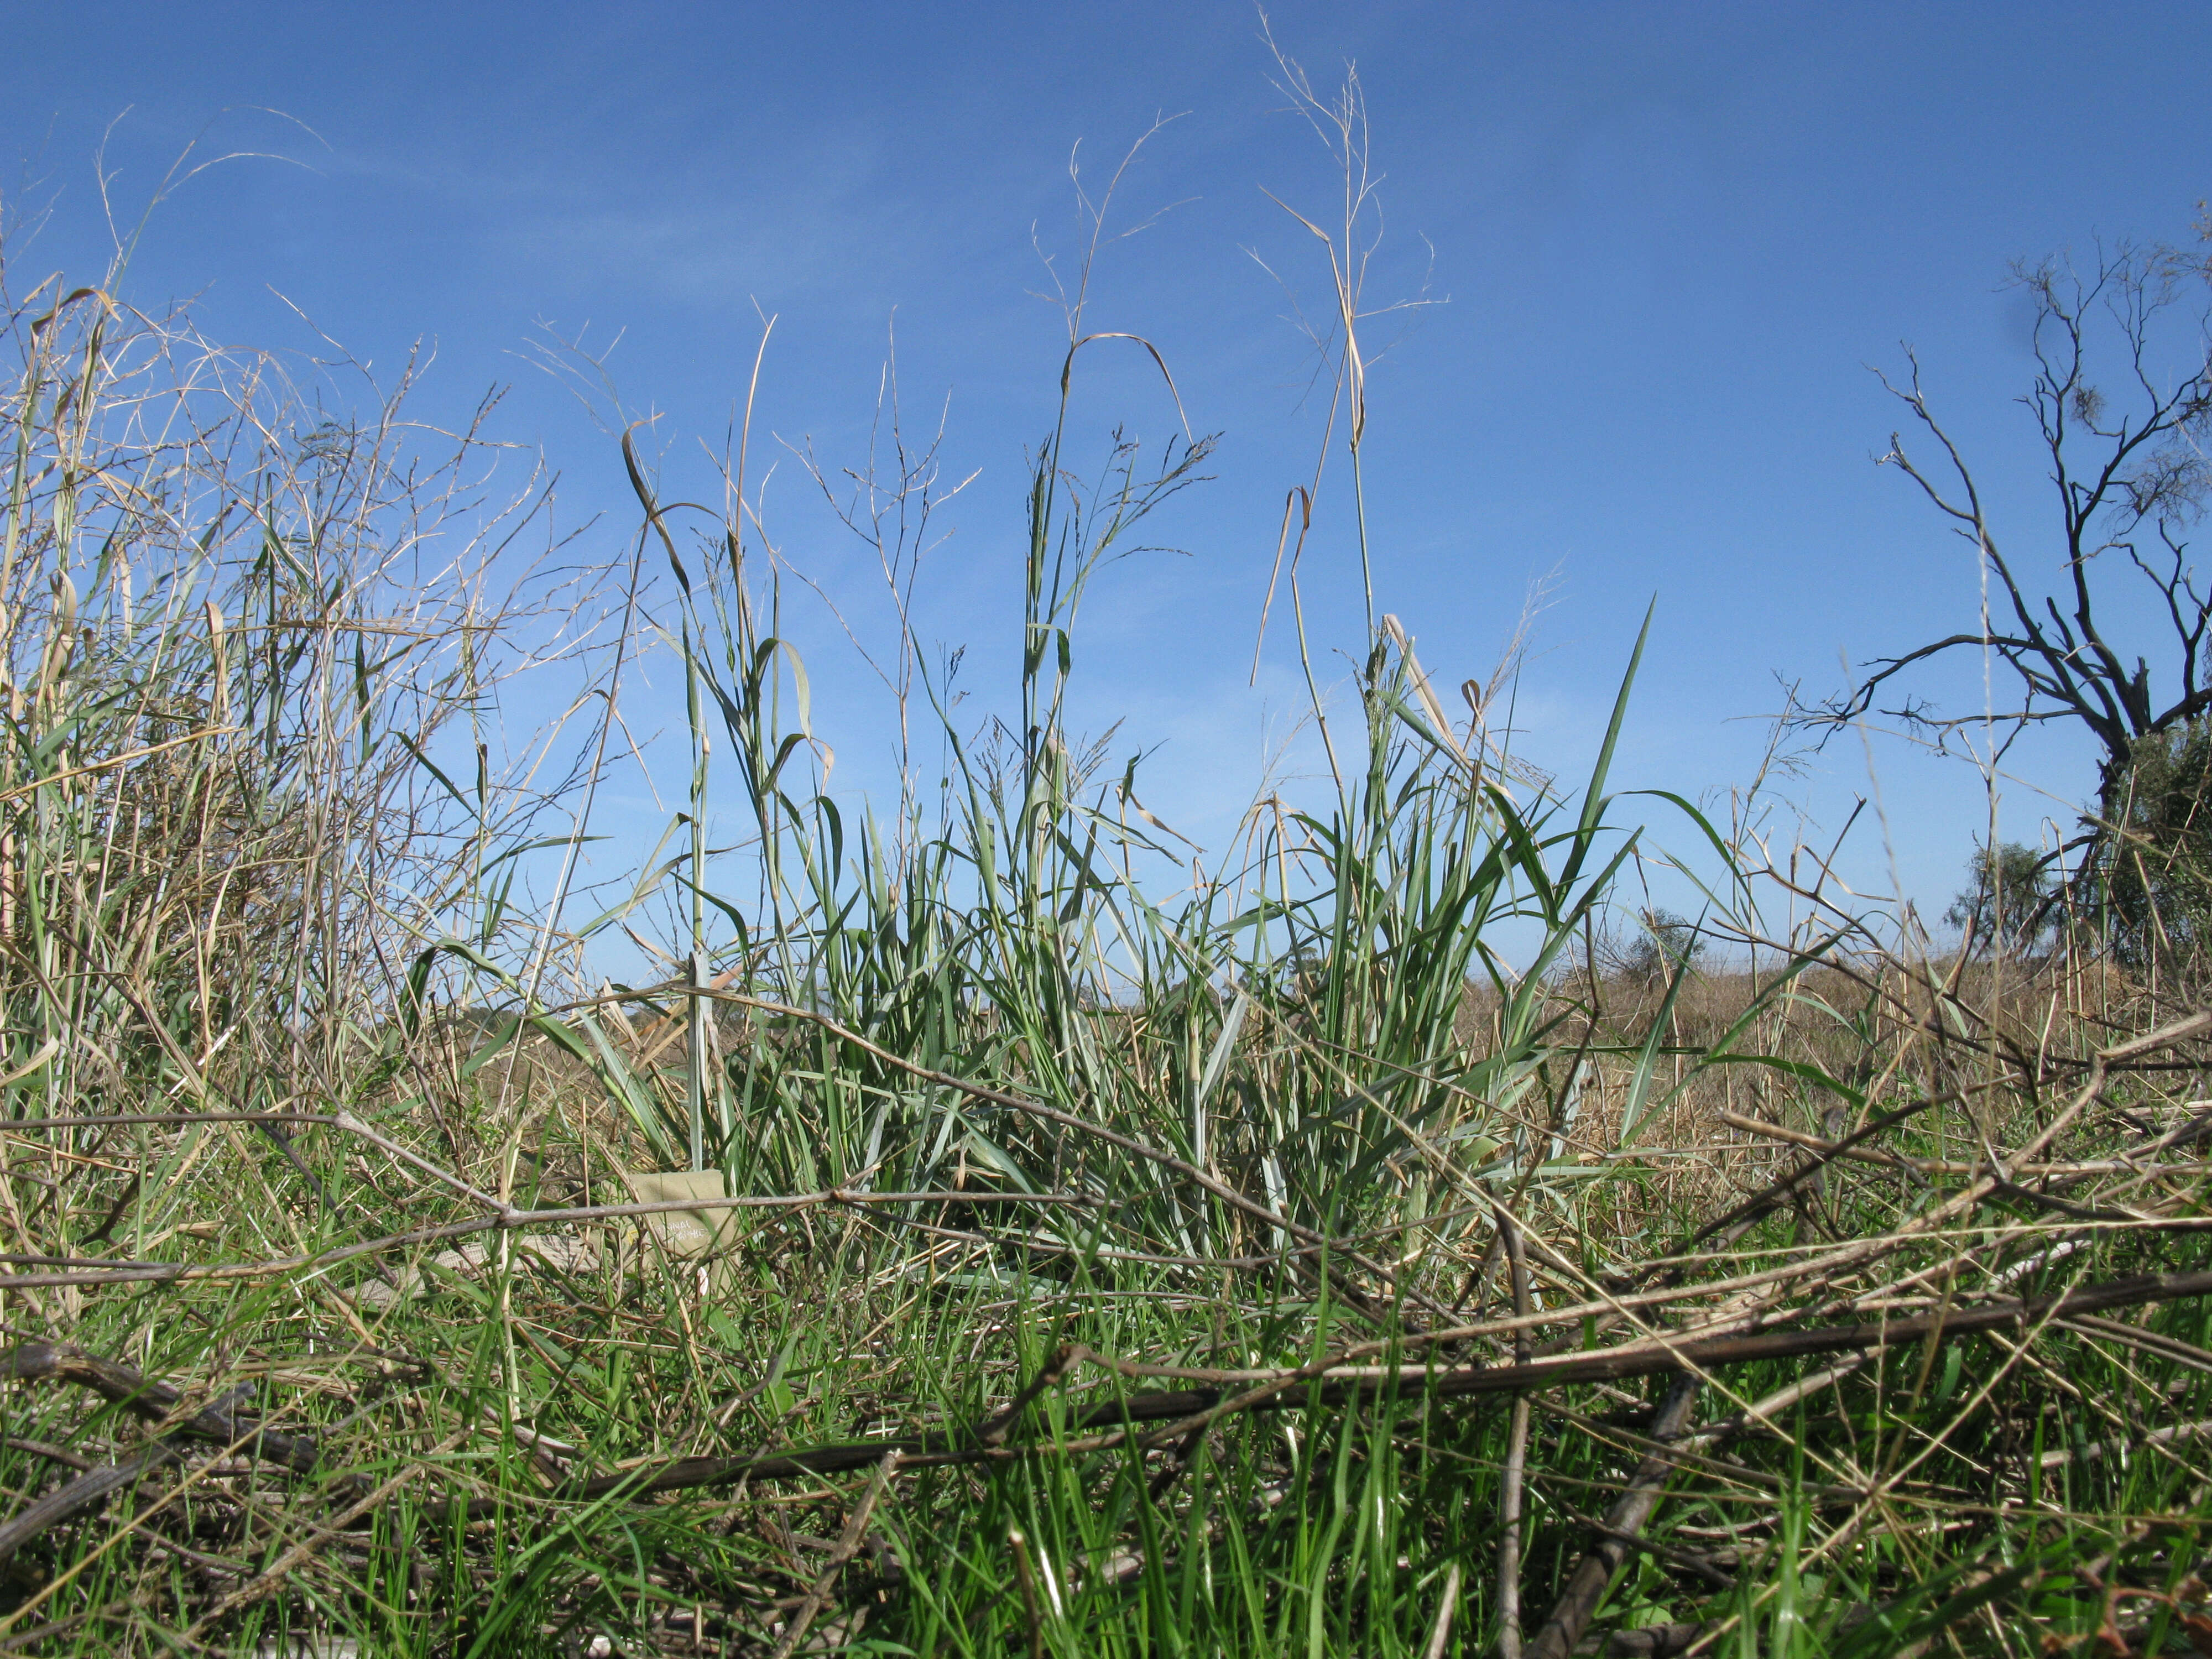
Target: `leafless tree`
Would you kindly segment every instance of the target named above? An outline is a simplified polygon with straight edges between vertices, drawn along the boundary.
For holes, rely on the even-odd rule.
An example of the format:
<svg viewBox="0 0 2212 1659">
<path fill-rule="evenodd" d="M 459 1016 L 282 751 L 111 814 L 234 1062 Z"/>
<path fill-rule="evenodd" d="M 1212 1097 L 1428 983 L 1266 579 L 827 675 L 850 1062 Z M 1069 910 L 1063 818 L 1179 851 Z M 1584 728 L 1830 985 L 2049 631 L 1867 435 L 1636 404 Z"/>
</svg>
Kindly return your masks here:
<svg viewBox="0 0 2212 1659">
<path fill-rule="evenodd" d="M 2104 247 L 2086 270 L 2063 257 L 2015 266 L 2013 280 L 2033 304 L 2036 377 L 2021 401 L 2035 419 L 2057 507 L 2055 572 L 2040 579 L 2032 561 L 2000 544 L 1973 469 L 1929 405 L 1916 356 L 1905 385 L 1882 379 L 1910 411 L 1922 437 L 1915 452 L 1895 433 L 1883 462 L 1903 471 L 1978 550 L 1988 578 L 1981 625 L 1872 662 L 1850 691 L 1801 716 L 1806 726 L 1833 731 L 1871 714 L 1893 718 L 1942 744 L 1978 728 L 2002 751 L 2033 725 L 2078 720 L 2100 744 L 2097 806 L 2079 841 L 2084 872 L 2118 816 L 2138 744 L 2179 732 L 2212 709 L 2212 595 L 2197 585 L 2186 536 L 2203 512 L 2212 478 L 2203 447 L 2212 412 L 2212 267 L 2171 246 Z M 1970 715 L 1948 714 L 1907 691 L 1909 670 L 1958 651 L 1985 651 L 2006 665 L 2016 697 Z"/>
</svg>

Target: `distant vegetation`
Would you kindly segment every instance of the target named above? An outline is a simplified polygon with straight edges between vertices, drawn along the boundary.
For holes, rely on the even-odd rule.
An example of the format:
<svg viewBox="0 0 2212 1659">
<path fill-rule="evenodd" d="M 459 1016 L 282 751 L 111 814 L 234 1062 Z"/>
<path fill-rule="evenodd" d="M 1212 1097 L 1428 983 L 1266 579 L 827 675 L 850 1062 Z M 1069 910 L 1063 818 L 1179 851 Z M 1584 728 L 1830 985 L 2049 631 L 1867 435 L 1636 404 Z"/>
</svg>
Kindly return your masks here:
<svg viewBox="0 0 2212 1659">
<path fill-rule="evenodd" d="M 2194 712 L 2126 738 L 2074 878 L 2001 842 L 1978 855 L 1947 957 L 1838 886 L 1815 851 L 1675 805 L 1649 830 L 1608 782 L 1644 643 L 1632 642 L 1603 747 L 1571 787 L 1505 751 L 1475 680 L 1451 713 L 1396 618 L 1373 617 L 1331 702 L 1295 582 L 1304 512 L 1293 498 L 1284 589 L 1328 774 L 1302 802 L 1272 793 L 1204 860 L 1146 809 L 1139 767 L 1066 724 L 1088 586 L 1211 463 L 1202 434 L 1096 442 L 1066 400 L 1097 352 L 1146 348 L 1085 333 L 1079 284 L 1029 488 L 1017 716 L 964 726 L 939 648 L 904 621 L 939 483 L 930 442 L 902 434 L 836 501 L 878 555 L 902 625 L 884 653 L 904 786 L 865 814 L 834 799 L 741 441 L 704 488 L 667 481 L 628 440 L 636 535 L 591 568 L 545 529 L 544 486 L 472 433 L 410 425 L 402 386 L 286 379 L 281 362 L 216 348 L 183 313 L 134 311 L 120 270 L 87 287 L 34 282 L 7 301 L 0 756 L 0 1315 L 12 1346 L 0 1468 L 0 1650 L 44 1653 L 1208 1655 L 2183 1653 L 2212 1611 L 2212 1268 L 2204 1233 L 2203 725 Z M 622 699 L 646 653 L 687 686 L 689 758 L 662 845 L 612 887 L 579 884 L 598 787 L 630 764 Z M 1365 134 L 1355 91 L 1321 100 L 1285 66 L 1355 186 L 1330 240 L 1341 469 L 1358 470 L 1365 410 L 1355 342 Z M 518 675 L 560 686 L 558 726 L 520 730 L 506 704 Z M 1702 897 L 1687 917 L 1631 896 L 1639 864 Z M 605 947 L 625 936 L 658 965 L 653 983 L 611 983 Z M 2137 488 L 2130 521 L 2157 528 L 2175 495 Z"/>
</svg>

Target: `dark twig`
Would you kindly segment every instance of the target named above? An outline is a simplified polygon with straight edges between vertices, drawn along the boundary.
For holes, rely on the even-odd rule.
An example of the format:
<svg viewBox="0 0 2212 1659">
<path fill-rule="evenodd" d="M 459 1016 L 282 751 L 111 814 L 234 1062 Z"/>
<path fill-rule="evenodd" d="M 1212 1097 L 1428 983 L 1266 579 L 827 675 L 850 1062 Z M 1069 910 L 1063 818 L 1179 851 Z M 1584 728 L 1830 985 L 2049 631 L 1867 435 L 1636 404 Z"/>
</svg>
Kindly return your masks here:
<svg viewBox="0 0 2212 1659">
<path fill-rule="evenodd" d="M 833 1593 L 842 1570 L 860 1548 L 872 1512 L 902 1459 L 895 1449 L 882 1454 L 874 1476 L 846 1523 L 826 1565 L 791 1619 L 772 1659 L 789 1659 L 813 1620 Z"/>
<path fill-rule="evenodd" d="M 1652 1513 L 1675 1466 L 1674 1459 L 1659 1450 L 1644 1459 L 1622 1494 L 1606 1516 L 1601 1535 L 1583 1556 L 1530 1648 L 1532 1659 L 1565 1659 L 1574 1650 L 1613 1576 L 1630 1553 L 1631 1543 Z M 1677 1378 L 1653 1425 L 1652 1438 L 1662 1443 L 1678 1438 L 1686 1428 L 1702 1387 L 1702 1380 L 1692 1373 Z"/>
<path fill-rule="evenodd" d="M 29 1343 L 0 1355 L 0 1379 L 24 1382 L 61 1381 L 82 1385 L 145 1420 L 166 1424 L 183 1401 L 181 1391 L 168 1384 L 148 1379 L 134 1369 L 63 1344 Z M 255 1414 L 240 1412 L 228 1396 L 204 1407 L 170 1427 L 170 1433 L 239 1448 L 248 1455 L 273 1462 L 302 1474 L 313 1471 L 318 1454 L 313 1437 L 258 1428 Z"/>
<path fill-rule="evenodd" d="M 1331 1378 L 1324 1367 L 1285 1373 L 1283 1383 L 1226 1398 L 1218 1388 L 1138 1394 L 1075 1413 L 1067 1425 L 1079 1437 L 1048 1445 L 979 1446 L 971 1433 L 928 1435 L 732 1458 L 690 1458 L 579 1483 L 556 1494 L 564 1500 L 587 1501 L 618 1490 L 637 1498 L 664 1492 L 817 1475 L 868 1466 L 896 1450 L 904 1468 L 969 1465 L 1053 1451 L 1086 1452 L 1124 1444 L 1138 1424 L 1166 1422 L 1170 1437 L 1186 1433 L 1229 1410 L 1279 1410 L 1310 1402 L 1332 1408 L 1401 1386 L 1424 1387 L 1438 1398 L 1500 1394 L 1766 1361 L 1816 1353 L 1868 1352 L 1930 1340 L 1942 1342 L 2108 1309 L 2212 1296 L 2212 1270 L 2185 1273 L 2139 1275 L 2032 1300 L 2012 1299 L 1875 1322 L 1650 1344 L 1535 1359 L 1523 1364 L 1439 1369 L 1395 1368 Z M 498 1514 L 505 1499 L 472 1500 L 471 1517 Z M 1085 1350 L 1077 1358 L 1099 1359 Z"/>
<path fill-rule="evenodd" d="M 978 1443 L 987 1446 L 1000 1446 L 1024 1409 L 1042 1394 L 1058 1384 L 1071 1368 L 1088 1355 L 1089 1351 L 1077 1345 L 1066 1345 L 1058 1349 L 1033 1379 L 1021 1389 L 1006 1407 L 985 1419 L 975 1432 Z"/>
<path fill-rule="evenodd" d="M 9 1435 L 0 1439 L 8 1448 L 60 1464 L 81 1473 L 98 1467 L 93 1460 L 85 1458 L 66 1448 L 27 1437 Z"/>
<path fill-rule="evenodd" d="M 1610 1659 L 1662 1659 L 1662 1656 L 1687 1655 L 1713 1627 L 1705 1625 L 1677 1622 L 1636 1630 L 1615 1632 L 1608 1639 L 1605 1650 Z"/>
<path fill-rule="evenodd" d="M 1661 1541 L 1563 1510 L 1570 1517 L 1595 1534 L 1616 1540 L 1632 1550 L 1645 1553 L 1698 1577 L 1716 1590 L 1727 1591 L 1735 1588 L 1735 1577 L 1708 1556 L 1684 1550 Z"/>
<path fill-rule="evenodd" d="M 1163 1467 L 1148 1485 L 1148 1497 L 1156 1504 L 1162 1500 L 1181 1474 L 1189 1468 L 1205 1436 L 1206 1430 L 1202 1427 L 1192 1430 L 1169 1455 Z"/>
<path fill-rule="evenodd" d="M 133 1485 L 159 1466 L 178 1461 L 180 1454 L 169 1441 L 157 1441 L 118 1464 L 93 1467 L 33 1503 L 0 1528 L 0 1563 L 7 1560 L 21 1547 L 43 1532 L 103 1503 L 112 1492 Z"/>
<path fill-rule="evenodd" d="M 112 1492 L 133 1485 L 157 1468 L 181 1461 L 180 1442 L 191 1431 L 191 1425 L 235 1420 L 235 1407 L 250 1393 L 251 1385 L 243 1385 L 210 1404 L 167 1437 L 146 1446 L 116 1465 L 83 1467 L 76 1478 L 28 1505 L 0 1528 L 0 1563 L 40 1534 L 103 1503 Z M 81 1461 L 57 1448 L 43 1448 L 41 1453 L 82 1464 Z"/>
</svg>

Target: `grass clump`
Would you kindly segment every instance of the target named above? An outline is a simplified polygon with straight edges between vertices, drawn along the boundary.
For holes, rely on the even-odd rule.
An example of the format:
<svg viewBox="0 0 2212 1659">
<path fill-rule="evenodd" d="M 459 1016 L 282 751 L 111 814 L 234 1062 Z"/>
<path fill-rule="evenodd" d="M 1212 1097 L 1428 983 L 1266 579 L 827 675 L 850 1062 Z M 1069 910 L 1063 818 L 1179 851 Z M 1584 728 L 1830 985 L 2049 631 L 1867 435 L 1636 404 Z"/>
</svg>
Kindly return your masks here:
<svg viewBox="0 0 2212 1659">
<path fill-rule="evenodd" d="M 1642 840 L 1607 786 L 1634 659 L 1599 757 L 1578 789 L 1531 780 L 1480 725 L 1448 720 L 1395 618 L 1369 630 L 1316 805 L 1262 804 L 1221 864 L 1184 882 L 1179 847 L 1063 716 L 1087 585 L 1207 464 L 1205 441 L 1114 441 L 1083 473 L 1064 399 L 1093 339 L 1072 328 L 1060 410 L 1030 479 L 1018 725 L 969 733 L 902 609 L 897 668 L 905 787 L 881 820 L 835 800 L 738 450 L 718 515 L 666 505 L 647 459 L 625 446 L 641 512 L 603 635 L 557 632 L 558 582 L 513 571 L 544 503 L 534 479 L 496 495 L 483 438 L 410 428 L 398 395 L 347 422 L 277 372 L 121 306 L 112 283 L 10 307 L 0 903 L 8 1427 L 0 1452 L 0 1648 L 42 1652 L 1230 1654 L 2180 1652 L 2203 1620 L 2212 1265 L 2200 1243 L 2205 1039 L 2185 981 L 2145 985 L 2075 944 L 2032 963 L 1913 957 L 1741 827 L 1683 811 L 1711 903 L 1694 925 L 1656 912 L 1621 962 L 1597 947 Z M 669 843 L 577 921 L 568 902 L 635 653 L 665 640 L 688 688 L 690 776 Z M 902 594 L 939 495 L 930 451 L 906 449 L 851 513 Z M 549 656 L 579 674 L 595 726 L 505 753 L 500 688 Z M 592 941 L 629 928 L 667 970 L 649 985 L 609 982 Z M 711 850 L 705 808 L 735 799 L 744 844 Z M 653 1199 L 631 1176 L 696 1165 L 704 1184 Z"/>
</svg>

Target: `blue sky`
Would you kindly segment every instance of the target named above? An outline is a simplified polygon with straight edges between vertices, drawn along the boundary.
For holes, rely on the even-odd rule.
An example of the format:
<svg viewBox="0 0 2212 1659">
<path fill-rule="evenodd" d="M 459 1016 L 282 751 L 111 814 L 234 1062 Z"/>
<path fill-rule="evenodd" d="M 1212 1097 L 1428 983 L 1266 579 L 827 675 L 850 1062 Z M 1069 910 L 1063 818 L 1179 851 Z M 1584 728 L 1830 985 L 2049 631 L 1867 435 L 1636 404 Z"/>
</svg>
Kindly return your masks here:
<svg viewBox="0 0 2212 1659">
<path fill-rule="evenodd" d="M 1326 155 L 1273 88 L 1255 10 L 1234 0 L 1094 5 L 564 5 L 9 6 L 0 164 L 11 214 L 52 206 L 36 240 L 9 249 L 12 288 L 56 269 L 83 280 L 104 258 L 92 155 L 108 122 L 116 199 L 135 204 L 190 138 L 294 158 L 233 162 L 196 179 L 161 210 L 131 278 L 138 303 L 194 292 L 215 334 L 304 351 L 316 343 L 283 298 L 359 356 L 393 367 L 418 337 L 436 344 L 427 409 L 454 411 L 510 380 L 501 435 L 544 448 L 562 472 L 564 519 L 623 511 L 620 458 L 576 402 L 522 355 L 542 326 L 605 343 L 624 399 L 655 410 L 672 494 L 705 488 L 695 439 L 720 434 L 744 387 L 763 309 L 779 317 L 756 424 L 838 463 L 860 455 L 892 317 L 910 417 L 949 401 L 948 470 L 980 469 L 925 580 L 925 628 L 971 650 L 967 680 L 987 702 L 1013 672 L 1024 452 L 1049 422 L 1063 336 L 1037 248 L 1069 264 L 1081 246 L 1066 163 L 1077 143 L 1095 179 L 1161 114 L 1175 115 L 1123 183 L 1123 224 L 1176 205 L 1101 260 L 1091 326 L 1143 332 L 1165 354 L 1194 427 L 1223 434 L 1212 483 L 1180 501 L 1157 529 L 1189 556 L 1141 556 L 1108 573 L 1085 623 L 1079 724 L 1127 720 L 1120 750 L 1152 745 L 1151 805 L 1215 845 L 1304 703 L 1285 629 L 1273 630 L 1256 689 L 1245 684 L 1284 489 L 1310 473 L 1322 407 L 1275 270 L 1309 307 L 1326 299 L 1316 244 L 1265 192 L 1318 214 L 1337 190 Z M 1522 751 L 1571 777 L 1585 766 L 1646 603 L 1659 605 L 1620 781 L 1698 795 L 1750 776 L 1784 678 L 1826 693 L 1854 660 L 1973 623 L 1974 565 L 1900 477 L 1873 465 L 1899 416 L 1868 370 L 1917 347 L 1933 395 L 1980 466 L 2021 562 L 2049 568 L 2053 524 L 2020 393 L 2032 369 L 2008 260 L 2113 237 L 2185 238 L 2212 174 L 2212 10 L 2199 5 L 1397 5 L 1274 7 L 1275 38 L 1328 88 L 1355 59 L 1370 104 L 1386 226 L 1368 297 L 1443 301 L 1377 325 L 1366 449 L 1379 606 L 1402 617 L 1440 681 L 1486 675 L 1535 580 L 1550 580 L 1517 702 Z M 1939 910 L 1988 811 L 1973 773 L 1878 739 L 1870 746 L 1900 880 Z M 886 710 L 819 608 L 793 610 L 844 783 L 887 779 Z M 871 569 L 786 460 L 766 499 L 784 553 L 872 625 Z M 2057 734 L 2021 752 L 2002 817 L 2021 839 L 2091 787 L 2087 749 Z M 1116 422 L 1158 441 L 1176 418 L 1148 371 L 1102 356 L 1080 390 L 1077 432 L 1100 444 Z M 1324 640 L 1356 648 L 1361 623 L 1340 493 L 1325 501 L 1308 601 Z M 1869 786 L 1869 747 L 1842 742 L 1788 790 L 1832 830 Z M 1924 682 L 1956 708 L 1979 702 L 1976 670 Z M 1864 885 L 1889 880 L 1878 834 L 1850 855 Z"/>
</svg>

